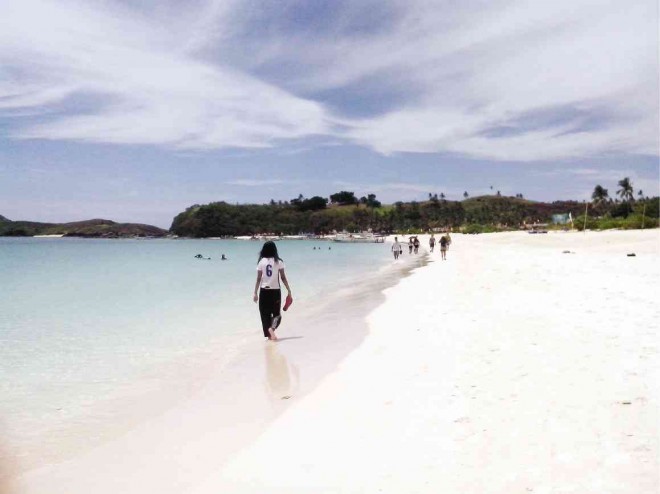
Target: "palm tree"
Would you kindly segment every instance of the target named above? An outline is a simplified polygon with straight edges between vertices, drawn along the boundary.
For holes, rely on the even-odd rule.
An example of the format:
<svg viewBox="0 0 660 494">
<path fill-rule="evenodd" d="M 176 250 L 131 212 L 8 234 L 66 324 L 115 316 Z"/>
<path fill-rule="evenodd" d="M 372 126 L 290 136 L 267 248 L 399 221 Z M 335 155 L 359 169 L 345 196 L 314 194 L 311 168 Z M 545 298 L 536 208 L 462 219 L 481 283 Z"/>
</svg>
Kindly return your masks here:
<svg viewBox="0 0 660 494">
<path fill-rule="evenodd" d="M 621 197 L 622 201 L 626 203 L 627 207 L 627 213 L 625 216 L 631 212 L 632 212 L 632 208 L 630 202 L 634 200 L 633 188 L 629 178 L 625 176 L 625 178 L 619 181 L 618 184 L 620 188 L 616 193 Z"/>
<path fill-rule="evenodd" d="M 445 197 L 446 197 L 444 193 L 441 192 L 440 194 L 440 198 L 444 201 Z"/>
<path fill-rule="evenodd" d="M 641 189 L 638 191 L 638 195 L 641 201 L 642 198 L 643 200 L 643 191 Z"/>
<path fill-rule="evenodd" d="M 619 195 L 623 201 L 627 201 L 628 202 L 634 200 L 633 189 L 632 183 L 631 183 L 629 178 L 625 176 L 625 178 L 619 181 L 618 184 L 620 188 L 617 192 L 617 195 Z"/>
<path fill-rule="evenodd" d="M 468 192 L 466 190 L 463 195 L 466 200 L 469 196 Z"/>
<path fill-rule="evenodd" d="M 604 188 L 600 185 L 596 185 L 592 194 L 592 199 L 594 204 L 596 205 L 601 203 L 607 200 L 609 196 L 608 195 L 608 190 Z"/>
</svg>

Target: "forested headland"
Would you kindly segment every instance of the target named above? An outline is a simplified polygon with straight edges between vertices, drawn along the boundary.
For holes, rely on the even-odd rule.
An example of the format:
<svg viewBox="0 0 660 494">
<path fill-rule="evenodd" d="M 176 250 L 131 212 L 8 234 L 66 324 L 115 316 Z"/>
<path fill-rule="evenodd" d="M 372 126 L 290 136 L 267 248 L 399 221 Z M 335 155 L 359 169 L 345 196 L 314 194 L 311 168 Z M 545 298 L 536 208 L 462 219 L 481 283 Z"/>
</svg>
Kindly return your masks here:
<svg viewBox="0 0 660 494">
<path fill-rule="evenodd" d="M 232 204 L 222 201 L 189 207 L 174 218 L 170 232 L 176 235 L 188 237 L 214 237 L 254 235 L 258 234 L 291 235 L 302 233 L 326 234 L 335 231 L 357 232 L 370 230 L 376 232 L 415 232 L 448 229 L 476 232 L 516 229 L 537 223 L 551 223 L 552 216 L 571 213 L 576 227 L 583 227 L 585 209 L 589 210 L 587 228 L 598 228 L 596 221 L 610 221 L 608 228 L 639 228 L 643 222 L 645 227 L 653 227 L 658 225 L 658 198 L 641 198 L 632 200 L 601 198 L 589 203 L 574 201 L 555 201 L 550 203 L 528 200 L 519 195 L 515 197 L 505 197 L 499 193 L 471 198 L 465 193 L 462 201 L 446 200 L 443 195 L 430 194 L 426 201 L 399 202 L 383 206 L 373 193 L 358 199 L 354 192 L 342 191 L 325 198 L 318 196 L 306 198 L 302 195 L 289 201 L 272 201 L 268 204 Z M 642 223 L 642 210 L 645 219 Z"/>
<path fill-rule="evenodd" d="M 12 221 L 0 215 L 0 236 L 24 237 L 38 235 L 60 235 L 68 237 L 101 238 L 130 238 L 163 237 L 167 235 L 167 231 L 151 225 L 128 223 L 117 223 L 109 220 L 97 219 L 66 223 L 49 223 L 26 221 Z"/>
</svg>

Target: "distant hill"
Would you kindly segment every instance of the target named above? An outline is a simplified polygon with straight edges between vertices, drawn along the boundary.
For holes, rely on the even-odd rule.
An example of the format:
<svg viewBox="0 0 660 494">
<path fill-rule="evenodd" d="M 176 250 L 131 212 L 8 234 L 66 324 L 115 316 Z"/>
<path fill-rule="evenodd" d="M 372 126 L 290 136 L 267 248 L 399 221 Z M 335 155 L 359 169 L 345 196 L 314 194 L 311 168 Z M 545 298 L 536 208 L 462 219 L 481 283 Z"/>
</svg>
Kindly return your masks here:
<svg viewBox="0 0 660 494">
<path fill-rule="evenodd" d="M 127 223 L 117 223 L 109 220 L 97 219 L 60 224 L 23 221 L 11 221 L 0 215 L 0 236 L 23 236 L 46 235 L 63 235 L 69 237 L 110 238 L 155 237 L 163 237 L 169 233 L 165 230 L 151 225 Z"/>
</svg>

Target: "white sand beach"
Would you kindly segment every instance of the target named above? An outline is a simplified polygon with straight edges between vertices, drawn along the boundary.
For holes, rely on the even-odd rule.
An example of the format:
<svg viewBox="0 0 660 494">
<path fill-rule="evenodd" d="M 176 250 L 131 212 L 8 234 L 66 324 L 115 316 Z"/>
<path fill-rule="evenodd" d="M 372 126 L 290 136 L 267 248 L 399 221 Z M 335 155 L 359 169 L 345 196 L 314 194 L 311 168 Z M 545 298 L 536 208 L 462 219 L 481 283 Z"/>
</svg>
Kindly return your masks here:
<svg viewBox="0 0 660 494">
<path fill-rule="evenodd" d="M 118 439 L 83 455 L 24 474 L 15 484 L 16 492 L 27 493 L 257 493 L 536 493 L 654 493 L 660 491 L 659 354 L 657 291 L 660 279 L 660 230 L 533 234 L 521 232 L 471 236 L 453 235 L 447 261 L 441 261 L 437 248 L 431 261 L 385 292 L 385 301 L 368 316 L 369 335 L 338 366 L 300 398 L 297 378 L 323 366 L 323 346 L 309 337 L 264 344 L 265 368 L 245 368 L 244 381 L 235 383 L 235 400 L 214 394 L 212 384 L 199 396 Z M 239 448 L 225 448 L 226 437 L 250 428 Z M 268 391 L 269 401 L 244 384 L 256 382 Z M 220 426 L 218 417 L 232 415 L 235 427 Z M 429 242 L 420 236 L 425 251 Z M 266 413 L 260 407 L 278 410 Z"/>
</svg>

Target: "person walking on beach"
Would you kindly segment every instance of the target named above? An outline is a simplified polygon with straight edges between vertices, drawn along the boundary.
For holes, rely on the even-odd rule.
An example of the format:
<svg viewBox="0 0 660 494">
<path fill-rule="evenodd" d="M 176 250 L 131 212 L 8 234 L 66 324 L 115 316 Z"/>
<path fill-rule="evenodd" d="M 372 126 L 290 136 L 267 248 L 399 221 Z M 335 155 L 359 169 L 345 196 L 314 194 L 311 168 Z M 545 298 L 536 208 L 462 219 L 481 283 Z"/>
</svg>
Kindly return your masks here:
<svg viewBox="0 0 660 494">
<path fill-rule="evenodd" d="M 397 260 L 402 250 L 400 243 L 398 241 L 398 237 L 395 237 L 394 242 L 391 249 L 393 253 L 395 261 L 396 260 Z"/>
<path fill-rule="evenodd" d="M 267 241 L 263 246 L 260 252 L 257 268 L 257 275 L 253 297 L 254 303 L 258 302 L 263 332 L 264 336 L 270 340 L 276 341 L 275 329 L 278 327 L 281 320 L 281 298 L 280 277 L 288 292 L 288 297 L 292 296 L 291 290 L 284 270 L 285 266 L 283 260 L 279 257 L 276 245 L 271 241 Z"/>
<path fill-rule="evenodd" d="M 449 231 L 445 234 L 447 241 L 447 251 L 452 242 Z"/>
<path fill-rule="evenodd" d="M 442 260 L 446 260 L 446 254 L 448 242 L 447 238 L 444 234 L 440 239 L 440 246 L 441 256 Z"/>
<path fill-rule="evenodd" d="M 418 238 L 415 235 L 413 244 L 414 246 L 414 253 L 417 254 L 418 254 L 419 246 L 420 246 L 420 242 Z"/>
<path fill-rule="evenodd" d="M 412 254 L 413 246 L 413 238 L 412 236 L 409 240 L 408 246 L 409 250 L 409 254 Z"/>
<path fill-rule="evenodd" d="M 431 234 L 429 241 L 430 252 L 433 253 L 436 240 L 434 236 L 434 234 Z"/>
</svg>

